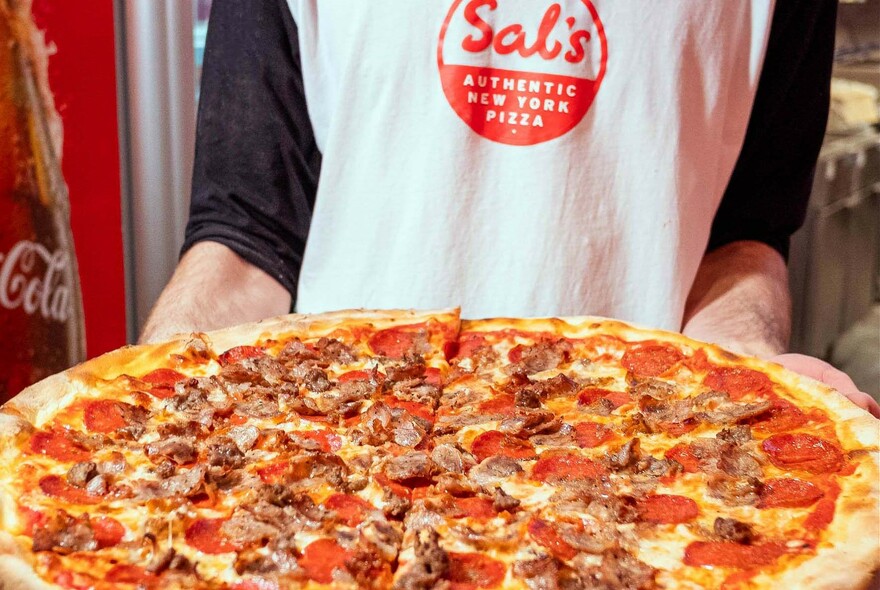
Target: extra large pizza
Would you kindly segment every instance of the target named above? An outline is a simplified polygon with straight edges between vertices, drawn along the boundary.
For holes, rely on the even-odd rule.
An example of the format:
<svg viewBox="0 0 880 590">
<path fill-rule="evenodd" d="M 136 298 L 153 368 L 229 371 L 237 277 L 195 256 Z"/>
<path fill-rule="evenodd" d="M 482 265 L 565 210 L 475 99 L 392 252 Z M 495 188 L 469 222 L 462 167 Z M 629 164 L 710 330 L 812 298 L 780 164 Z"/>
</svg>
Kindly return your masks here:
<svg viewBox="0 0 880 590">
<path fill-rule="evenodd" d="M 436 312 L 345 312 L 316 316 L 291 316 L 162 344 L 121 349 L 35 385 L 0 409 L 0 588 L 189 588 L 255 590 L 283 588 L 509 589 L 864 588 L 880 563 L 878 516 L 878 422 L 834 391 L 768 363 L 741 357 L 683 337 L 598 318 L 460 320 L 456 310 Z"/>
</svg>

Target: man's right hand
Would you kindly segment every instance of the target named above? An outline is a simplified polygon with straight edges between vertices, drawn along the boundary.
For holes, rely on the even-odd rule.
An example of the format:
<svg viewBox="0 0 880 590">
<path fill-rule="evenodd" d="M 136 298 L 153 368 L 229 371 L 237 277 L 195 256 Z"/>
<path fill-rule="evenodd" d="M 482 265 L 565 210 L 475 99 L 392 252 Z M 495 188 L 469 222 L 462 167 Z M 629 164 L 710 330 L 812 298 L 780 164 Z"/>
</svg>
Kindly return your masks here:
<svg viewBox="0 0 880 590">
<path fill-rule="evenodd" d="M 242 259 L 226 246 L 213 242 L 199 242 L 183 256 L 170 281 L 163 291 L 153 309 L 139 339 L 140 344 L 168 340 L 172 335 L 196 331 L 208 331 L 288 313 L 291 303 L 291 295 L 281 284 L 263 271 Z"/>
</svg>

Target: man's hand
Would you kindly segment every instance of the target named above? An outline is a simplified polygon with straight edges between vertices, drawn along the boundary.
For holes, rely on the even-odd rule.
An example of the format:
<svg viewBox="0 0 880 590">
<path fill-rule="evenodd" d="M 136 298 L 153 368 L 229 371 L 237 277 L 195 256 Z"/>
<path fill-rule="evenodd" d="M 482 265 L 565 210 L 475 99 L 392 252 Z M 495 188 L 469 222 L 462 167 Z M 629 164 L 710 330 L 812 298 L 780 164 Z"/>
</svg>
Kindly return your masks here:
<svg viewBox="0 0 880 590">
<path fill-rule="evenodd" d="M 848 376 L 824 361 L 799 354 L 781 354 L 787 349 L 790 326 L 790 306 L 787 271 L 783 257 L 764 243 L 744 241 L 731 243 L 705 255 L 688 298 L 684 316 L 683 333 L 696 339 L 715 343 L 734 352 L 772 360 L 791 370 L 829 385 L 880 419 L 880 407 L 871 397 L 859 390 Z"/>
<path fill-rule="evenodd" d="M 880 419 L 880 406 L 871 396 L 859 390 L 850 377 L 826 362 L 819 359 L 799 354 L 783 354 L 769 359 L 788 369 L 826 384 L 840 392 L 858 406 L 866 410 L 876 417 Z"/>
<path fill-rule="evenodd" d="M 162 293 L 153 309 L 140 338 L 140 343 L 157 342 L 183 332 L 212 330 L 288 313 L 292 297 L 281 284 L 266 273 L 237 256 L 232 250 L 221 244 L 212 242 L 200 242 L 191 248 L 181 260 L 171 280 Z"/>
<path fill-rule="evenodd" d="M 706 255 L 699 268 L 687 300 L 682 329 L 684 334 L 695 339 L 714 343 L 739 354 L 768 358 L 787 351 L 790 328 L 790 298 L 788 290 L 788 275 L 785 262 L 779 253 L 765 244 L 751 241 L 742 241 L 728 244 Z"/>
</svg>

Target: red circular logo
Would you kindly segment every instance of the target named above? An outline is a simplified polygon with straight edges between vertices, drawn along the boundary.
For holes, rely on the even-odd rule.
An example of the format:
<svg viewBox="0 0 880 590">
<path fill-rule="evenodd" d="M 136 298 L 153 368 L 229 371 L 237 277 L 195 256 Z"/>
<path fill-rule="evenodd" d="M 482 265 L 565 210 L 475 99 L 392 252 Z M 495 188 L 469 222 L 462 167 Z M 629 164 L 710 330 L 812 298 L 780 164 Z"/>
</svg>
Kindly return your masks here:
<svg viewBox="0 0 880 590">
<path fill-rule="evenodd" d="M 602 22 L 591 0 L 571 0 L 556 2 L 542 2 L 538 0 L 455 0 L 444 23 L 439 40 L 438 59 L 442 87 L 451 106 L 462 120 L 481 136 L 507 145 L 533 145 L 560 137 L 578 125 L 592 104 L 604 77 L 607 65 L 607 42 Z"/>
</svg>

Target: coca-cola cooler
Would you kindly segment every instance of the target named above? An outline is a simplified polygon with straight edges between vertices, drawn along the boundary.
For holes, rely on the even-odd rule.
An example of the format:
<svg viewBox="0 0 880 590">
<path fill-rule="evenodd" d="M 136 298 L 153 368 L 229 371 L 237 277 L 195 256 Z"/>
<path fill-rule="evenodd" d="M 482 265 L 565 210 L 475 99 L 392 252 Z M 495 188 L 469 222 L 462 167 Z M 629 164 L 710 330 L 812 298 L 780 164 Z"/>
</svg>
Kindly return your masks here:
<svg viewBox="0 0 880 590">
<path fill-rule="evenodd" d="M 70 220 L 79 268 L 86 336 L 85 356 L 90 358 L 124 345 L 127 339 L 122 215 L 123 211 L 120 169 L 116 58 L 116 30 L 113 3 L 105 0 L 79 0 L 75 2 L 60 2 L 56 0 L 32 0 L 36 26 L 43 31 L 50 51 L 48 66 L 49 83 L 64 129 L 61 168 L 69 190 Z"/>
<path fill-rule="evenodd" d="M 19 83 L 6 83 L 9 110 L 22 113 L 4 120 L 17 121 L 16 155 L 25 147 L 32 161 L 27 174 L 7 166 L 7 185 L 16 205 L 0 202 L 0 367 L 0 403 L 34 381 L 135 340 L 149 310 L 173 270 L 182 238 L 188 204 L 196 105 L 197 52 L 211 3 L 203 0 L 81 0 L 77 2 L 34 0 L 31 12 L 37 29 L 44 34 L 48 63 L 38 63 L 33 92 L 48 103 L 44 125 L 20 109 L 27 87 Z M 27 4 L 22 0 L 0 0 L 6 7 Z M 24 190 L 21 178 L 32 177 L 33 190 Z M 53 144 L 53 149 L 34 155 L 34 148 Z M 41 93 L 43 76 L 52 92 Z M 69 188 L 69 210 L 63 187 Z"/>
</svg>

